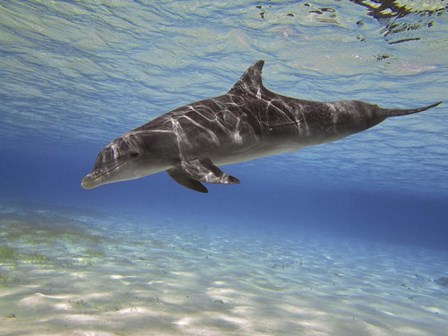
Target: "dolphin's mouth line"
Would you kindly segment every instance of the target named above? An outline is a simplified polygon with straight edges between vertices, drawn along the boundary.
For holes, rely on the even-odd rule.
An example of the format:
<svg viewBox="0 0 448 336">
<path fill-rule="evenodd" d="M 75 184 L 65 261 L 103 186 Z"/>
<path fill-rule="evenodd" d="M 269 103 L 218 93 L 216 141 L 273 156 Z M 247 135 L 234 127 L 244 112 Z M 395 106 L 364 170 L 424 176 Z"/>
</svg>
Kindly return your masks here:
<svg viewBox="0 0 448 336">
<path fill-rule="evenodd" d="M 117 165 L 111 169 L 107 171 L 104 172 L 98 176 L 95 177 L 90 180 L 90 182 L 93 182 L 106 175 L 111 173 L 113 171 L 125 164 L 125 162 L 121 163 Z"/>
</svg>

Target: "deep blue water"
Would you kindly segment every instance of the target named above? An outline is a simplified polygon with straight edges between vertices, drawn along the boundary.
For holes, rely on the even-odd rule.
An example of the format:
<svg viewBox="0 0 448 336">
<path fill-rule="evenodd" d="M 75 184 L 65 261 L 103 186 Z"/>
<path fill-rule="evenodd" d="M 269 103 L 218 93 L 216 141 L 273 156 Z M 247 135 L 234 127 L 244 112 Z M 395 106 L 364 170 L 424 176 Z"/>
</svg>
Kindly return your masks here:
<svg viewBox="0 0 448 336">
<path fill-rule="evenodd" d="M 72 207 L 101 210 L 118 216 L 125 214 L 178 222 L 189 221 L 211 225 L 254 229 L 254 233 L 273 230 L 286 235 L 290 232 L 311 232 L 315 235 L 353 238 L 447 249 L 448 228 L 447 224 L 448 210 L 446 197 L 391 190 L 370 190 L 365 186 L 358 188 L 331 187 L 318 180 L 309 180 L 304 176 L 294 176 L 294 169 L 287 175 L 283 173 L 257 173 L 257 166 L 244 164 L 229 166 L 227 172 L 239 177 L 243 182 L 235 186 L 209 185 L 209 194 L 196 193 L 177 185 L 164 173 L 128 182 L 112 184 L 88 191 L 80 188 L 80 179 L 91 166 L 91 157 L 95 156 L 96 148 L 72 149 L 44 144 L 37 149 L 32 145 L 16 143 L 8 145 L 17 150 L 2 152 L 2 202 L 25 202 L 41 204 L 51 208 Z M 262 159 L 257 162 L 260 166 L 272 164 L 269 159 Z M 296 174 L 307 174 L 302 169 L 298 168 Z"/>
</svg>

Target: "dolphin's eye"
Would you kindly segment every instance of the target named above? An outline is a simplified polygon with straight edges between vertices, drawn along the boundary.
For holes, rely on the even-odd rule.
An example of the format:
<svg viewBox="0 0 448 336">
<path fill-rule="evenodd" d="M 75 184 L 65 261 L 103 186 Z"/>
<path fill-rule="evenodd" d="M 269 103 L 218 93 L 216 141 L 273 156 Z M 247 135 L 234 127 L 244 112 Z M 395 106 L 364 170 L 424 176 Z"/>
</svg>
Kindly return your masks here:
<svg viewBox="0 0 448 336">
<path fill-rule="evenodd" d="M 131 158 L 137 158 L 139 155 L 140 154 L 136 152 L 132 152 L 130 155 Z"/>
</svg>

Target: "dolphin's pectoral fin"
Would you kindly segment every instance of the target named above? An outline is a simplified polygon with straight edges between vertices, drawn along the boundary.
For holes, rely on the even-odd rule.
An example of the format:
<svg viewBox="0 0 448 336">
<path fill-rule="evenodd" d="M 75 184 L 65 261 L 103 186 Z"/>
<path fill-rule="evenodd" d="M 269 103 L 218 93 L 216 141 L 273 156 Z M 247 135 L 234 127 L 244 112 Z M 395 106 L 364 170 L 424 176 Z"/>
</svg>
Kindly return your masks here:
<svg viewBox="0 0 448 336">
<path fill-rule="evenodd" d="M 218 167 L 214 165 L 210 159 L 206 158 L 201 160 L 197 159 L 189 161 L 181 161 L 174 166 L 188 177 L 197 181 L 218 184 L 237 184 L 241 182 L 238 179 L 222 172 Z"/>
<path fill-rule="evenodd" d="M 208 193 L 208 191 L 206 187 L 200 182 L 187 176 L 182 172 L 176 168 L 172 168 L 167 170 L 167 172 L 171 178 L 173 178 L 176 182 L 185 187 L 192 190 L 204 193 Z"/>
</svg>

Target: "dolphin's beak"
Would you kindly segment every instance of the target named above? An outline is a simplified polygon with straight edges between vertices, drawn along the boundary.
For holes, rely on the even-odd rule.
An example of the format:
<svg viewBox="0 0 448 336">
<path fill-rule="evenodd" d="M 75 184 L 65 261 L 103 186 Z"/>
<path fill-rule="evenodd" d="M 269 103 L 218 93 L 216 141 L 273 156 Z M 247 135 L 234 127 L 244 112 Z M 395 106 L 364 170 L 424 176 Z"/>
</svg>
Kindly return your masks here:
<svg viewBox="0 0 448 336">
<path fill-rule="evenodd" d="M 116 179 L 109 179 L 111 173 L 115 173 L 119 167 L 123 166 L 126 163 L 120 163 L 110 169 L 101 168 L 97 169 L 94 169 L 82 179 L 81 186 L 85 189 L 92 189 L 105 184 L 110 183 L 118 180 Z"/>
<path fill-rule="evenodd" d="M 91 174 L 88 174 L 88 175 L 84 177 L 81 183 L 81 186 L 85 189 L 92 189 L 96 187 L 96 186 L 93 182 L 93 180 Z"/>
</svg>

